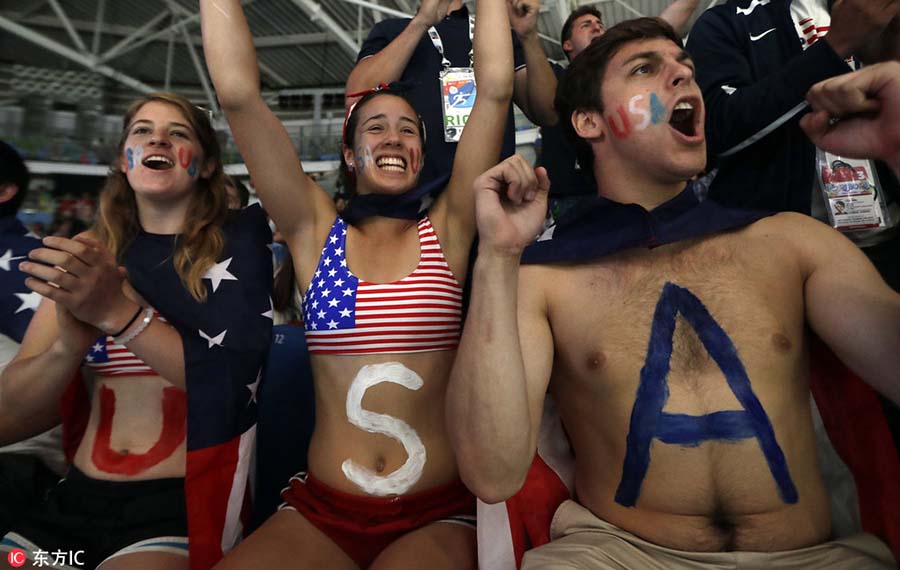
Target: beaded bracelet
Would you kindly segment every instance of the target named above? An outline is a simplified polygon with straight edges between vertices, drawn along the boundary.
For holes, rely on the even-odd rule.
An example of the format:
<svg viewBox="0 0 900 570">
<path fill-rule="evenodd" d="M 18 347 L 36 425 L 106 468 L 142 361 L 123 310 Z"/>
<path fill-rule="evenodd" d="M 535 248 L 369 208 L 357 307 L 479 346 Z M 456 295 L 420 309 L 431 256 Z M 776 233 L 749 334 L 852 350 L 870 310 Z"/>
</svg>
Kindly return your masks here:
<svg viewBox="0 0 900 570">
<path fill-rule="evenodd" d="M 113 338 L 113 343 L 121 345 L 125 345 L 133 340 L 145 330 L 153 319 L 155 313 L 153 308 L 149 308 L 144 311 L 144 317 L 133 331 L 122 336 Z"/>
</svg>

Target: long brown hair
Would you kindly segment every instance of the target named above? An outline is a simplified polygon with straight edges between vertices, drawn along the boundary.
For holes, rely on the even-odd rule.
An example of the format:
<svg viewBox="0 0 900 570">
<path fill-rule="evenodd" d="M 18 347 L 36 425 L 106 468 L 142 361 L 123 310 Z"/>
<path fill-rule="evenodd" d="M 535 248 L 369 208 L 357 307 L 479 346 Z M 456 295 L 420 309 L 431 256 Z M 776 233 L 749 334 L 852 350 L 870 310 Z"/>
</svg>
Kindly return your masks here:
<svg viewBox="0 0 900 570">
<path fill-rule="evenodd" d="M 157 101 L 176 107 L 192 127 L 202 147 L 206 163 L 212 162 L 215 167 L 210 177 L 197 179 L 196 188 L 185 218 L 184 227 L 175 242 L 173 261 L 176 271 L 185 287 L 196 300 L 205 301 L 207 292 L 202 280 L 205 273 L 216 262 L 224 247 L 224 235 L 221 229 L 228 214 L 225 173 L 222 166 L 220 146 L 206 112 L 196 107 L 181 95 L 159 91 L 142 97 L 131 105 L 124 116 L 122 133 L 117 148 L 117 156 L 112 163 L 100 197 L 100 207 L 94 230 L 120 262 L 141 229 L 134 192 L 120 166 L 130 125 L 137 112 L 147 103 Z"/>
</svg>

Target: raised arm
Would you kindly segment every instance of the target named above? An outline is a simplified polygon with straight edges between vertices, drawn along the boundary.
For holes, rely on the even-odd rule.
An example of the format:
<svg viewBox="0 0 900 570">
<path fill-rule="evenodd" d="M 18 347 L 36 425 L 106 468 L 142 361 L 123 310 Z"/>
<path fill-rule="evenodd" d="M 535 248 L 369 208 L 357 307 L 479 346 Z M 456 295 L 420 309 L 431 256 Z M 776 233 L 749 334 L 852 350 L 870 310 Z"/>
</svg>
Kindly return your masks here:
<svg viewBox="0 0 900 570">
<path fill-rule="evenodd" d="M 559 121 L 553 105 L 557 83 L 556 77 L 544 51 L 538 33 L 537 24 L 540 8 L 540 0 L 507 0 L 510 23 L 522 45 L 525 61 L 525 67 L 515 71 L 514 98 L 516 104 L 532 122 L 540 126 L 553 126 Z"/>
<path fill-rule="evenodd" d="M 248 25 L 239 0 L 201 0 L 202 33 L 205 57 L 218 98 L 263 204 L 290 245 L 305 243 L 312 250 L 322 244 L 311 236 L 325 235 L 336 214 L 333 203 L 327 194 L 304 173 L 293 144 L 282 125 L 261 96 L 256 55 Z"/>
<path fill-rule="evenodd" d="M 482 500 L 490 503 L 502 501 L 516 493 L 524 481 L 535 452 L 543 402 L 550 376 L 553 358 L 553 341 L 541 284 L 527 268 L 520 273 L 519 258 L 522 250 L 540 230 L 545 212 L 549 183 L 542 168 L 536 174 L 520 156 L 514 156 L 487 172 L 476 181 L 478 226 L 480 238 L 479 253 L 473 272 L 472 296 L 464 331 L 448 387 L 446 421 L 451 441 L 456 454 L 462 480 Z"/>
<path fill-rule="evenodd" d="M 398 36 L 392 39 L 383 36 L 383 27 L 375 26 L 367 39 L 360 54 L 360 58 L 347 80 L 346 93 L 356 93 L 383 83 L 388 84 L 400 79 L 421 38 L 427 33 L 428 28 L 442 21 L 446 16 L 453 0 L 423 0 L 418 11 L 405 28 Z M 354 101 L 347 98 L 346 103 L 348 107 Z"/>
<path fill-rule="evenodd" d="M 699 4 L 700 0 L 675 0 L 660 13 L 659 17 L 671 25 L 679 35 L 684 35 L 689 21 Z"/>
<path fill-rule="evenodd" d="M 842 361 L 883 395 L 900 406 L 900 294 L 890 289 L 860 249 L 833 229 L 810 218 L 794 214 L 779 214 L 789 241 L 799 252 L 798 256 L 805 273 L 804 295 L 807 320 L 812 328 L 831 348 Z"/>
<path fill-rule="evenodd" d="M 506 0 L 480 0 L 477 4 L 476 22 L 473 44 L 477 93 L 474 107 L 464 130 L 455 155 L 451 178 L 446 191 L 439 197 L 431 211 L 440 238 L 449 237 L 453 239 L 442 239 L 442 243 L 457 258 L 466 258 L 475 232 L 474 196 L 472 186 L 474 179 L 499 162 L 508 110 L 513 90 L 514 69 L 511 33 L 499 33 L 509 29 Z M 440 130 L 431 136 L 442 136 Z"/>
</svg>

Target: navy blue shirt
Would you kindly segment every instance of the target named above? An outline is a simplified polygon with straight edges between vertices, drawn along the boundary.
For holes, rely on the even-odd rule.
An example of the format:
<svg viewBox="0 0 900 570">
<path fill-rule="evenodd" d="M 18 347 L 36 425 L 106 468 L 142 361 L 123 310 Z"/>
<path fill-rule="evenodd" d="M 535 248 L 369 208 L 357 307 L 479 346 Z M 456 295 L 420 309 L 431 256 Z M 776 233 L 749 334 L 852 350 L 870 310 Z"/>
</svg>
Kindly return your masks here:
<svg viewBox="0 0 900 570">
<path fill-rule="evenodd" d="M 751 11 L 747 1 L 730 0 L 703 13 L 692 28 L 686 47 L 696 65 L 696 77 L 706 103 L 706 136 L 712 165 L 719 168 L 708 195 L 725 205 L 795 211 L 809 214 L 815 178 L 815 148 L 798 124 L 804 110 L 798 110 L 810 88 L 817 82 L 852 71 L 846 62 L 836 54 L 827 42 L 820 40 L 804 51 L 790 12 L 790 0 L 755 5 Z"/>
<path fill-rule="evenodd" d="M 591 173 L 582 171 L 579 167 L 574 146 L 568 139 L 562 126 L 561 121 L 570 119 L 567 117 L 560 117 L 560 122 L 553 126 L 541 128 L 541 153 L 538 165 L 546 168 L 551 184 L 550 193 L 551 197 L 564 197 L 589 194 L 596 194 L 596 187 Z M 558 81 L 564 76 L 566 70 L 557 64 L 550 62 Z"/>
<path fill-rule="evenodd" d="M 425 150 L 425 163 L 419 179 L 420 186 L 451 172 L 457 144 L 445 142 L 442 124 L 443 120 L 439 75 L 442 69 L 442 59 L 426 32 L 419 41 L 400 79 L 407 88 L 406 94 L 425 123 L 427 134 Z M 453 67 L 469 67 L 472 44 L 469 34 L 468 11 L 465 6 L 449 15 L 435 26 L 442 40 L 445 55 Z M 381 21 L 374 26 L 358 54 L 358 61 L 378 53 L 405 30 L 411 20 L 407 18 L 394 18 Z M 512 105 L 510 105 L 501 155 L 501 159 L 515 154 L 515 132 Z M 524 53 L 514 33 L 510 31 L 513 36 L 514 59 L 516 70 L 524 66 Z"/>
</svg>

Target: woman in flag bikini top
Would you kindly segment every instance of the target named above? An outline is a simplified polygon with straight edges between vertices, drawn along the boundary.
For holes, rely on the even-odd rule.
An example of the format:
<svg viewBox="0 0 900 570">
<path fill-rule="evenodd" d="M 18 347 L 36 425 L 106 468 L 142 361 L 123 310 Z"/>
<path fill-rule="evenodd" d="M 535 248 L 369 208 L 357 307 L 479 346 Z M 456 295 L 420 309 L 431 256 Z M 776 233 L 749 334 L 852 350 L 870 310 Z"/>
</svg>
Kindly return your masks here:
<svg viewBox="0 0 900 570">
<path fill-rule="evenodd" d="M 204 53 L 218 97 L 260 197 L 290 247 L 304 298 L 303 310 L 311 352 L 316 394 L 316 425 L 309 451 L 309 475 L 297 475 L 282 494 L 287 504 L 225 559 L 220 568 L 281 567 L 287 560 L 296 567 L 327 568 L 401 567 L 458 568 L 475 567 L 475 531 L 457 517 L 474 515 L 474 499 L 461 483 L 444 427 L 444 391 L 458 342 L 461 288 L 475 229 L 473 180 L 498 160 L 512 85 L 512 48 L 509 34 L 495 33 L 509 26 L 504 0 L 479 0 L 474 45 L 479 96 L 459 146 L 450 182 L 421 221 L 377 213 L 349 223 L 339 217 L 330 196 L 304 173 L 288 136 L 261 96 L 254 47 L 239 1 L 201 1 Z M 390 200 L 414 189 L 423 161 L 424 125 L 411 105 L 394 91 L 382 90 L 365 95 L 347 117 L 342 157 L 358 197 Z M 429 137 L 443 134 L 437 125 L 429 125 Z"/>
<path fill-rule="evenodd" d="M 117 155 L 102 193 L 99 217 L 94 229 L 73 239 L 49 238 L 19 268 L 31 276 L 25 283 L 44 298 L 31 322 L 20 351 L 0 379 L 3 402 L 16 402 L 13 414 L 43 430 L 60 422 L 60 402 L 75 376 L 83 370 L 90 395 L 89 418 L 69 472 L 41 506 L 21 517 L 0 544 L 1 550 L 21 549 L 38 565 L 66 568 L 78 565 L 93 568 L 187 569 L 189 564 L 185 480 L 189 454 L 187 417 L 194 363 L 187 363 L 196 341 L 183 322 L 208 312 L 217 312 L 227 286 L 248 305 L 253 302 L 245 287 L 271 281 L 271 267 L 244 272 L 234 242 L 266 260 L 266 240 L 250 238 L 246 228 L 254 224 L 269 233 L 260 208 L 229 215 L 219 148 L 207 114 L 178 95 L 157 92 L 135 102 L 126 113 Z M 258 323 L 241 315 L 243 330 L 260 329 L 261 351 L 242 344 L 240 357 L 260 370 L 272 321 L 261 316 Z M 216 283 L 214 270 L 222 253 L 231 257 L 229 279 L 248 277 L 242 285 Z M 34 558 L 38 552 L 81 552 L 77 559 Z M 195 529 L 225 524 L 221 521 L 192 524 L 191 541 L 203 534 Z M 146 282 L 170 282 L 168 290 L 159 293 Z M 257 303 L 269 307 L 266 293 Z M 180 308 L 171 307 L 172 299 L 180 299 Z M 203 355 L 195 354 L 193 361 L 204 361 Z M 215 359 L 227 360 L 220 352 Z"/>
</svg>

